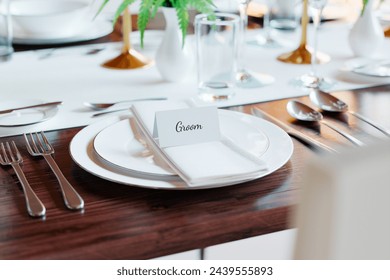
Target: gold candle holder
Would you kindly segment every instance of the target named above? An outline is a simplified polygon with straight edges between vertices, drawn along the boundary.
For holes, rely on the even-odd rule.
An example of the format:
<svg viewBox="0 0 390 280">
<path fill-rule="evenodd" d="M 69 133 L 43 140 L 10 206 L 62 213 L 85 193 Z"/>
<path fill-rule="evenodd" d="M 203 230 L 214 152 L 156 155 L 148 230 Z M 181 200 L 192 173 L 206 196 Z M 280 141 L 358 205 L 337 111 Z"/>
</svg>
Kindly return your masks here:
<svg viewBox="0 0 390 280">
<path fill-rule="evenodd" d="M 114 69 L 120 69 L 124 70 L 127 69 L 131 69 L 144 68 L 152 65 L 153 61 L 145 57 L 140 53 L 131 47 L 130 35 L 132 30 L 131 16 L 130 15 L 129 8 L 125 8 L 123 15 L 122 30 L 123 42 L 123 46 L 122 51 L 120 55 L 102 64 L 102 66 L 107 68 Z"/>
<path fill-rule="evenodd" d="M 307 29 L 309 20 L 308 11 L 308 0 L 303 0 L 303 7 L 301 23 L 301 28 L 302 30 L 300 43 L 297 49 L 293 51 L 283 54 L 277 57 L 278 60 L 285 63 L 300 64 L 311 64 L 312 53 L 309 50 L 307 44 Z M 325 63 L 329 61 L 331 57 L 325 54 L 317 52 L 316 60 L 318 64 Z"/>
<path fill-rule="evenodd" d="M 387 27 L 384 31 L 385 38 L 386 37 L 390 37 L 390 27 Z"/>
</svg>

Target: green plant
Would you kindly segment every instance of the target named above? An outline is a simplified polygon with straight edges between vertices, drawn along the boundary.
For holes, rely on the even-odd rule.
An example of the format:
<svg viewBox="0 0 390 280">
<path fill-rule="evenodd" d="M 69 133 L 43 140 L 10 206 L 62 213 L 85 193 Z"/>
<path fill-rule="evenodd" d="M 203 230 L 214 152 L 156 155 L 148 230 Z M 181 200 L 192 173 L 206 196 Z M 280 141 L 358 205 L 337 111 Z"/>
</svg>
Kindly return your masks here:
<svg viewBox="0 0 390 280">
<path fill-rule="evenodd" d="M 370 0 L 366 0 L 362 0 L 362 4 L 363 4 L 361 12 L 361 14 L 362 16 L 364 12 L 368 3 Z M 379 2 L 377 8 L 377 10 L 384 1 L 385 0 L 383 0 L 379 0 Z M 372 1 L 374 0 L 371 0 Z"/>
<path fill-rule="evenodd" d="M 193 8 L 199 12 L 204 13 L 211 15 L 213 13 L 214 7 L 213 0 L 141 0 L 137 24 L 140 31 L 141 41 L 141 46 L 143 46 L 144 33 L 149 20 L 155 16 L 157 12 L 159 7 L 171 7 L 175 9 L 177 16 L 179 25 L 182 35 L 184 45 L 185 37 L 187 32 L 187 28 L 189 23 L 189 18 L 188 9 Z M 119 6 L 115 14 L 114 19 L 114 24 L 125 9 L 134 2 L 137 0 L 122 0 L 122 2 Z M 98 12 L 98 14 L 102 11 L 105 6 L 110 0 L 104 0 Z"/>
<path fill-rule="evenodd" d="M 361 15 L 363 15 L 364 12 L 369 0 L 362 0 L 363 6 L 361 11 Z"/>
</svg>

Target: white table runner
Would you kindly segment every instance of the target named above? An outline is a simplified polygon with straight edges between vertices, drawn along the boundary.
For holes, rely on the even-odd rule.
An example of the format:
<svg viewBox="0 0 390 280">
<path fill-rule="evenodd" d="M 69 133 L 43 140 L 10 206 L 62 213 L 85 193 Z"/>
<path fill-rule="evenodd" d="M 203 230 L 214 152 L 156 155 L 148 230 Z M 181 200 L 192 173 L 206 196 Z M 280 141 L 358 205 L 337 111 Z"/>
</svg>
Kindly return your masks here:
<svg viewBox="0 0 390 280">
<path fill-rule="evenodd" d="M 51 57 L 40 59 L 44 51 L 34 51 L 15 53 L 11 61 L 0 64 L 0 101 L 36 98 L 48 101 L 62 100 L 64 104 L 60 107 L 59 113 L 52 119 L 45 122 L 33 125 L 17 127 L 0 127 L 0 136 L 16 135 L 22 133 L 43 130 L 52 130 L 87 125 L 104 117 L 90 117 L 95 112 L 88 109 L 82 103 L 86 101 L 96 102 L 125 100 L 135 98 L 165 96 L 171 99 L 183 99 L 196 97 L 197 93 L 195 66 L 194 73 L 187 81 L 179 83 L 171 83 L 163 81 L 155 66 L 147 69 L 135 70 L 113 70 L 102 68 L 100 64 L 119 54 L 121 43 L 107 43 L 104 51 L 94 55 L 84 55 L 86 51 L 94 47 L 90 45 L 56 50 Z M 290 82 L 293 78 L 310 71 L 310 65 L 298 65 L 282 63 L 276 60 L 277 55 L 295 49 L 300 35 L 300 31 L 293 34 L 283 35 L 284 39 L 291 37 L 291 46 L 274 49 L 266 49 L 250 45 L 246 46 L 245 61 L 248 69 L 263 73 L 270 74 L 276 78 L 275 84 L 261 88 L 247 89 L 238 89 L 235 96 L 230 100 L 213 103 L 219 107 L 223 107 L 255 103 L 297 96 L 307 95 L 305 91 L 293 87 Z M 331 90 L 351 89 L 370 85 L 390 82 L 389 78 L 371 78 L 349 73 L 343 73 L 339 70 L 347 60 L 352 59 L 353 55 L 348 45 L 347 40 L 349 29 L 348 25 L 331 23 L 323 25 L 319 34 L 319 49 L 333 57 L 330 63 L 318 66 L 318 74 L 337 80 L 337 84 Z M 157 47 L 156 40 L 149 44 L 146 40 L 146 49 L 142 51 L 146 56 L 153 57 Z M 248 33 L 248 37 L 252 37 L 260 32 L 256 30 Z M 390 40 L 386 39 L 384 48 L 388 47 Z"/>
</svg>

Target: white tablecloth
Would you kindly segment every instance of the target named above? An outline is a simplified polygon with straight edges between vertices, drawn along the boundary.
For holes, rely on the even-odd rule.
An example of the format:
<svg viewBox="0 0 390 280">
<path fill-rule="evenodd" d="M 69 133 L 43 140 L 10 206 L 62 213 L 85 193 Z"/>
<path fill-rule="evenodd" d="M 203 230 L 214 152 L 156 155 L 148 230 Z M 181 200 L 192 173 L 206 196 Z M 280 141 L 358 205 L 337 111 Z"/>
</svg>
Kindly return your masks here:
<svg viewBox="0 0 390 280">
<path fill-rule="evenodd" d="M 97 102 L 122 100 L 140 97 L 165 96 L 171 99 L 185 99 L 197 96 L 195 68 L 194 73 L 186 82 L 174 83 L 165 82 L 160 76 L 155 66 L 147 69 L 135 70 L 111 70 L 99 66 L 105 61 L 116 56 L 119 52 L 121 44 L 117 43 L 108 43 L 105 50 L 95 55 L 85 55 L 86 50 L 93 48 L 93 46 L 74 47 L 55 51 L 52 56 L 45 59 L 38 59 L 45 51 L 32 51 L 15 53 L 11 61 L 0 64 L 0 102 L 6 100 L 29 99 L 33 98 L 48 101 L 62 100 L 64 103 L 55 117 L 45 122 L 33 125 L 17 127 L 0 127 L 0 136 L 15 135 L 25 132 L 44 130 L 52 130 L 87 125 L 98 120 L 104 116 L 92 118 L 93 111 L 88 109 L 83 105 L 83 101 Z M 275 83 L 266 87 L 250 89 L 239 89 L 232 99 L 216 103 L 217 106 L 222 107 L 247 104 L 305 95 L 306 92 L 291 85 L 291 80 L 299 75 L 310 72 L 310 66 L 289 64 L 282 63 L 276 60 L 277 55 L 293 49 L 299 44 L 300 30 L 294 34 L 283 35 L 284 39 L 290 39 L 291 46 L 274 49 L 265 49 L 257 46 L 247 45 L 245 55 L 245 61 L 248 69 L 263 73 L 268 73 L 276 78 Z M 389 79 L 371 78 L 339 71 L 340 67 L 354 57 L 347 41 L 349 26 L 338 23 L 328 23 L 321 27 L 319 35 L 319 49 L 332 57 L 331 62 L 317 67 L 320 75 L 330 77 L 338 82 L 331 90 L 359 88 L 370 84 L 382 84 L 390 81 Z M 149 40 L 153 43 L 146 42 L 146 47 L 143 53 L 152 58 L 157 47 L 156 40 Z M 248 33 L 248 38 L 253 37 L 261 31 L 257 30 Z M 389 40 L 383 46 L 388 48 Z"/>
</svg>

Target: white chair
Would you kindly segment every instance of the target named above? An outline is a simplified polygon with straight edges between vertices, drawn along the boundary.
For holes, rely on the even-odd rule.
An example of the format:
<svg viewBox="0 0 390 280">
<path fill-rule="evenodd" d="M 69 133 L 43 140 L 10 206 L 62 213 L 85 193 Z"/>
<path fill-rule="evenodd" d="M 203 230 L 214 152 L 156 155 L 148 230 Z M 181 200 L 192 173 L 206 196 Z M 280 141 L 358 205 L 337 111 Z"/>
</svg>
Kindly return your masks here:
<svg viewBox="0 0 390 280">
<path fill-rule="evenodd" d="M 382 142 L 377 144 L 362 148 L 356 148 L 345 152 L 339 155 L 333 155 L 320 158 L 311 162 L 306 169 L 301 192 L 301 197 L 295 221 L 298 228 L 294 259 L 390 259 L 390 142 Z"/>
</svg>

